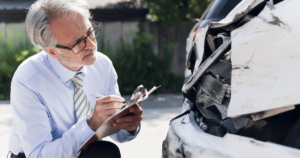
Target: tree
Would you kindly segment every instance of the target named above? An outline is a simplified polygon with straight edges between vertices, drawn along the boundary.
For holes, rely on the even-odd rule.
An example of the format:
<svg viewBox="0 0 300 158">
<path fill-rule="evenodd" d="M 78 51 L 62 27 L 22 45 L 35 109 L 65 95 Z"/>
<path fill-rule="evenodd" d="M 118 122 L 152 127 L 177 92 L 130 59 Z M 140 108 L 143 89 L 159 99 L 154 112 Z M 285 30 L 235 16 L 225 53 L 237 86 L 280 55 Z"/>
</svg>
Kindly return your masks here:
<svg viewBox="0 0 300 158">
<path fill-rule="evenodd" d="M 160 22 L 162 24 L 166 25 L 171 24 L 175 24 L 183 20 L 191 20 L 195 18 L 200 18 L 203 13 L 212 0 L 144 0 L 143 2 L 147 4 L 149 9 L 149 13 L 154 21 Z"/>
</svg>

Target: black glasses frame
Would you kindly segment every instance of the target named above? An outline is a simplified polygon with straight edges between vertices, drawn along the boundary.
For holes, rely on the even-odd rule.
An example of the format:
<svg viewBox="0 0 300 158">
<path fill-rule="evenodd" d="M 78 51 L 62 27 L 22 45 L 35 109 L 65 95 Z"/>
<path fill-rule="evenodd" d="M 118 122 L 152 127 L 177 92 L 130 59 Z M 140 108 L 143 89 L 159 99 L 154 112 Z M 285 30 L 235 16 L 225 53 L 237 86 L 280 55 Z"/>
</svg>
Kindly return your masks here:
<svg viewBox="0 0 300 158">
<path fill-rule="evenodd" d="M 56 48 L 66 49 L 68 50 L 72 50 L 74 54 L 77 54 L 81 52 L 86 46 L 86 40 L 88 37 L 92 40 L 95 40 L 99 35 L 101 32 L 101 30 L 100 23 L 94 21 L 90 19 L 89 21 L 93 24 L 97 26 L 92 29 L 94 30 L 92 30 L 88 33 L 86 37 L 81 40 L 77 42 L 70 48 L 65 46 L 57 45 L 56 44 Z M 76 45 L 82 42 L 83 40 L 85 44 L 85 45 L 82 50 L 78 51 L 80 52 L 75 53 L 73 49 Z M 90 34 L 96 30 L 97 29 L 99 29 L 99 33 L 97 34 L 95 34 L 95 38 L 93 39 L 90 37 Z"/>
</svg>

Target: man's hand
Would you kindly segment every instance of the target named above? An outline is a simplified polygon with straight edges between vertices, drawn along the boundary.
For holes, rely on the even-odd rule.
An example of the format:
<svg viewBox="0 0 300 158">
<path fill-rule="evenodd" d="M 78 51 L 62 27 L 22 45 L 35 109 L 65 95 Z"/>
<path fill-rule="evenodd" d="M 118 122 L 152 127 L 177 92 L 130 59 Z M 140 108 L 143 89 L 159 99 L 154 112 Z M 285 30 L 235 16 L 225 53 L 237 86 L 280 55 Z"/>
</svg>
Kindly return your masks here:
<svg viewBox="0 0 300 158">
<path fill-rule="evenodd" d="M 128 131 L 132 131 L 136 130 L 139 125 L 141 124 L 142 116 L 143 111 L 141 107 L 137 105 L 133 105 L 133 106 L 129 108 L 130 113 L 132 113 L 131 115 L 125 116 L 118 119 L 112 124 L 113 128 L 118 129 L 123 129 Z"/>
<path fill-rule="evenodd" d="M 124 98 L 117 96 L 107 96 L 105 97 L 99 98 L 96 102 L 96 103 L 93 114 L 92 115 L 87 121 L 87 123 L 92 130 L 96 131 L 104 122 L 107 119 L 115 113 L 120 110 L 120 109 L 123 105 Z"/>
</svg>

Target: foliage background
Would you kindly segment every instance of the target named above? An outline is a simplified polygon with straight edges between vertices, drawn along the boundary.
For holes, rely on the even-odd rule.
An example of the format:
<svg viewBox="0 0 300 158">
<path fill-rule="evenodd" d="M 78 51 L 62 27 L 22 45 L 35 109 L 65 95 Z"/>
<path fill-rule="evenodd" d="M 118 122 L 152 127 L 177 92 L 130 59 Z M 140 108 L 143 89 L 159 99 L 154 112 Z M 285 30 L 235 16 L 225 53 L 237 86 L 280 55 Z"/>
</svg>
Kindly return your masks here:
<svg viewBox="0 0 300 158">
<path fill-rule="evenodd" d="M 174 50 L 176 49 L 177 45 L 176 43 L 169 43 L 164 46 L 165 50 L 164 52 L 164 56 L 160 57 L 154 55 L 152 48 L 152 43 L 154 38 L 152 34 L 146 33 L 142 27 L 142 22 L 139 25 L 139 31 L 133 36 L 133 42 L 125 41 L 121 38 L 117 45 L 116 44 L 117 49 L 116 53 L 112 54 L 110 49 L 108 48 L 109 44 L 103 41 L 103 36 L 98 38 L 98 50 L 102 52 L 108 56 L 112 61 L 118 75 L 118 82 L 121 94 L 132 94 L 136 87 L 142 84 L 147 88 L 151 88 L 155 86 L 161 85 L 162 87 L 158 89 L 155 93 L 159 92 L 162 93 L 181 93 L 181 89 L 184 77 L 183 76 L 177 76 L 169 71 L 172 60 Z"/>
<path fill-rule="evenodd" d="M 29 43 L 26 39 L 27 37 L 20 31 L 16 31 L 16 28 L 11 27 L 13 28 L 8 29 L 7 34 L 10 36 L 4 37 L 4 32 L 0 32 L 0 100 L 7 100 L 9 99 L 10 89 L 10 85 L 13 75 L 17 68 L 24 60 L 40 51 L 40 49 L 36 47 Z"/>
<path fill-rule="evenodd" d="M 143 3 L 148 6 L 149 10 L 149 13 L 154 21 L 159 22 L 164 25 L 172 25 L 184 20 L 191 20 L 195 18 L 200 18 L 203 13 L 212 0 L 142 0 L 142 4 Z"/>
</svg>

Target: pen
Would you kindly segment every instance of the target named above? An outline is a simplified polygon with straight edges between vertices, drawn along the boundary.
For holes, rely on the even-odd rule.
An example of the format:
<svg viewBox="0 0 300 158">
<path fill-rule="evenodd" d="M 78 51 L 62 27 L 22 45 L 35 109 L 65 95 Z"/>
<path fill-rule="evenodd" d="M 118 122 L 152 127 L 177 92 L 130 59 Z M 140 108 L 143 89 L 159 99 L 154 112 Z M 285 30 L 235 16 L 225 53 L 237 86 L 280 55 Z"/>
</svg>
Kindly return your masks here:
<svg viewBox="0 0 300 158">
<path fill-rule="evenodd" d="M 99 98 L 105 97 L 103 96 L 105 95 L 95 94 L 91 94 L 92 96 L 98 99 Z M 124 105 L 127 101 L 125 100 L 123 101 Z"/>
<path fill-rule="evenodd" d="M 99 98 L 105 97 L 103 96 L 105 95 L 93 94 L 92 94 L 92 96 L 98 99 Z M 127 108 L 127 101 L 126 100 L 124 101 L 123 102 L 124 105 L 119 109 L 121 110 L 125 108 L 126 106 Z"/>
<path fill-rule="evenodd" d="M 91 94 L 92 96 L 96 98 L 101 98 L 105 96 L 103 95 L 95 94 Z"/>
</svg>

